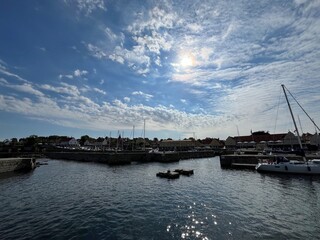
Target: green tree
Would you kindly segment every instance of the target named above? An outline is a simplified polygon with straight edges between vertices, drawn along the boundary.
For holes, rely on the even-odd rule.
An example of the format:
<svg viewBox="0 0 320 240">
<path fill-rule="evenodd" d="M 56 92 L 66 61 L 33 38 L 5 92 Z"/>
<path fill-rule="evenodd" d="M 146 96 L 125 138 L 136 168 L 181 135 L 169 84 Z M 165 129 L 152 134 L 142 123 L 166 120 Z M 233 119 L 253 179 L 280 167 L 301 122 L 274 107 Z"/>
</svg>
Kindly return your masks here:
<svg viewBox="0 0 320 240">
<path fill-rule="evenodd" d="M 30 136 L 26 138 L 25 146 L 32 147 L 34 147 L 38 141 L 38 136 L 36 135 L 30 135 Z"/>
<path fill-rule="evenodd" d="M 104 138 L 100 137 L 98 137 L 97 140 L 97 142 L 103 142 L 104 140 Z"/>
<path fill-rule="evenodd" d="M 12 138 L 11 140 L 11 144 L 12 146 L 16 146 L 18 142 L 18 139 L 16 138 Z"/>
<path fill-rule="evenodd" d="M 80 141 L 80 145 L 83 146 L 86 141 L 90 139 L 91 138 L 87 135 L 83 135 L 85 136 L 81 136 Z"/>
</svg>

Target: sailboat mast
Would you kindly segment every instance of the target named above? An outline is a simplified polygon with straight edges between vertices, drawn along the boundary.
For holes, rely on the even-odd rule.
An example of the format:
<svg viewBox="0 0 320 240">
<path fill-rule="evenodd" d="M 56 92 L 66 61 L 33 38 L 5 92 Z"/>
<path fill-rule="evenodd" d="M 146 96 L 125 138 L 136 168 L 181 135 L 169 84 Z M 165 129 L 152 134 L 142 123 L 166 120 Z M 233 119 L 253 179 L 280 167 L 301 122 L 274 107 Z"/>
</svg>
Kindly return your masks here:
<svg viewBox="0 0 320 240">
<path fill-rule="evenodd" d="M 144 118 L 144 128 L 143 133 L 144 137 L 143 135 L 144 139 L 144 152 L 145 150 L 146 143 L 145 134 L 145 129 L 146 121 Z"/>
<path fill-rule="evenodd" d="M 292 110 L 290 104 L 288 100 L 287 94 L 286 93 L 284 84 L 280 85 L 282 86 L 285 97 L 289 108 L 290 112 L 295 128 L 298 138 L 298 140 L 301 150 L 303 150 L 302 143 L 301 141 L 299 132 L 297 126 Z"/>
<path fill-rule="evenodd" d="M 135 125 L 133 125 L 133 133 L 132 146 L 132 152 L 134 149 L 134 137 Z"/>
</svg>

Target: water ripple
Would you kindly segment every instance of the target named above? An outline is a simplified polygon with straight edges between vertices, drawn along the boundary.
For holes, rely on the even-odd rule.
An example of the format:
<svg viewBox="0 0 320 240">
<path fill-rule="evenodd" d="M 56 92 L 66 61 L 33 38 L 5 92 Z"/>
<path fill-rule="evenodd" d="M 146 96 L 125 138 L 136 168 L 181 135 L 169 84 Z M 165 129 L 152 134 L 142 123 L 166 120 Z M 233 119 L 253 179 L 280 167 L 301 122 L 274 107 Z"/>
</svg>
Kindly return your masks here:
<svg viewBox="0 0 320 240">
<path fill-rule="evenodd" d="M 320 184 L 319 178 L 264 175 L 251 171 L 224 170 L 220 168 L 218 158 L 190 160 L 167 164 L 154 163 L 146 164 L 136 164 L 118 167 L 110 167 L 102 164 L 84 163 L 50 160 L 49 165 L 38 168 L 32 173 L 4 178 L 0 178 L 0 236 L 4 239 L 258 239 L 316 239 L 320 234 L 319 226 L 320 202 L 319 204 Z M 156 172 L 176 168 L 194 169 L 195 174 L 189 177 L 182 176 L 176 180 L 157 179 Z"/>
</svg>

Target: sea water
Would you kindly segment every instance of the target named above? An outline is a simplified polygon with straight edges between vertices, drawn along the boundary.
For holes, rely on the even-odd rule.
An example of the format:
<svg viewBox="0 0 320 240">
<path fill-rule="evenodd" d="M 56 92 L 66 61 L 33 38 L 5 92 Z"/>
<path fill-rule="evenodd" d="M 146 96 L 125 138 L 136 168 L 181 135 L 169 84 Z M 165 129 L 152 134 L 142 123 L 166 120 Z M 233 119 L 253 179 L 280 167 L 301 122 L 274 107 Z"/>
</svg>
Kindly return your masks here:
<svg viewBox="0 0 320 240">
<path fill-rule="evenodd" d="M 233 170 L 221 169 L 218 157 L 210 158 L 185 160 L 170 164 L 153 163 L 141 164 L 135 163 L 124 166 L 111 166 L 94 163 L 83 163 L 71 161 L 41 159 L 37 161 L 48 161 L 48 165 L 44 165 L 29 173 L 21 174 L 0 175 L 0 239 L 320 239 L 320 177 L 311 177 L 261 174 L 251 170 Z M 189 177 L 181 175 L 179 179 L 169 180 L 156 177 L 156 173 L 160 171 L 173 170 L 178 168 L 193 169 L 195 174 Z"/>
</svg>

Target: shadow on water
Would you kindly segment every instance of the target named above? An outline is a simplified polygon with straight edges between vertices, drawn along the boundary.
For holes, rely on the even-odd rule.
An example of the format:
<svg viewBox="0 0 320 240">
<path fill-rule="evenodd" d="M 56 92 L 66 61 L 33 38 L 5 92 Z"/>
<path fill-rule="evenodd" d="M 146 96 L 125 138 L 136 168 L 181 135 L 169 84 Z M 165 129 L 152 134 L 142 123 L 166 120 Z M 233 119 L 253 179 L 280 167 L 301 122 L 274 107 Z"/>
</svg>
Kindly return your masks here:
<svg viewBox="0 0 320 240">
<path fill-rule="evenodd" d="M 320 176 L 316 175 L 305 175 L 291 174 L 273 173 L 260 173 L 261 178 L 264 178 L 268 177 L 284 182 L 294 181 L 299 180 L 297 181 L 314 182 L 312 181 L 319 182 L 320 184 Z"/>
<path fill-rule="evenodd" d="M 256 173 L 256 170 L 251 168 L 242 168 L 226 167 L 221 167 L 221 171 L 230 172 L 245 172 L 252 173 Z"/>
<path fill-rule="evenodd" d="M 288 181 L 295 180 L 304 181 L 308 181 L 313 182 L 311 181 L 319 182 L 320 184 L 320 175 L 308 175 L 298 174 L 278 173 L 258 173 L 255 169 L 251 168 L 244 168 L 226 167 L 222 167 L 221 165 L 221 171 L 226 172 L 242 172 L 259 174 L 261 177 L 262 178 L 270 177 L 281 181 Z"/>
<path fill-rule="evenodd" d="M 0 181 L 11 178 L 20 177 L 26 177 L 26 178 L 30 177 L 33 173 L 34 170 L 32 170 L 27 172 L 21 171 L 14 171 L 10 172 L 0 173 Z"/>
</svg>

